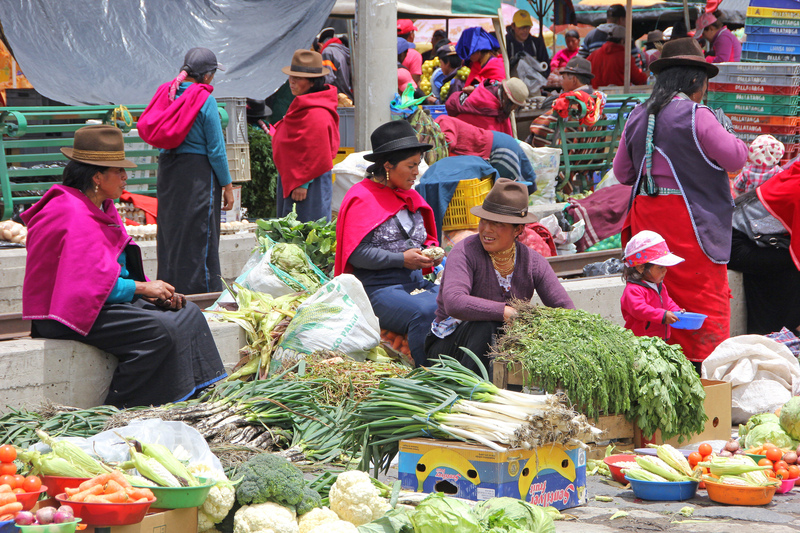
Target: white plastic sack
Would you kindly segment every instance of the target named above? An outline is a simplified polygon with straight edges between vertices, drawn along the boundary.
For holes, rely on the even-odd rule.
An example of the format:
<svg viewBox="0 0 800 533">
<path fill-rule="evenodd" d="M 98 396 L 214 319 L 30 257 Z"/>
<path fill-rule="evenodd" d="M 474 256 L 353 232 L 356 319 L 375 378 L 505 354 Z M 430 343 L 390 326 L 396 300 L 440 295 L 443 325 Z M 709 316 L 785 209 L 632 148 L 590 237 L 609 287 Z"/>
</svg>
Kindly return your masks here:
<svg viewBox="0 0 800 533">
<path fill-rule="evenodd" d="M 248 289 L 264 293 L 276 298 L 296 291 L 280 279 L 271 268 L 269 262 L 271 254 L 271 248 L 263 253 L 257 248 L 245 264 L 235 282 Z M 236 302 L 234 298 L 226 288 L 209 310 L 219 309 L 220 304 Z"/>
<path fill-rule="evenodd" d="M 535 173 L 536 179 L 537 191 L 531 195 L 530 200 L 531 205 L 555 203 L 556 199 L 556 190 L 555 190 L 560 162 L 561 149 L 548 147 L 534 147 L 524 142 L 519 142 L 520 146 L 528 157 Z"/>
<path fill-rule="evenodd" d="M 179 460 L 188 461 L 189 466 L 200 463 L 220 472 L 224 472 L 220 461 L 211 451 L 204 437 L 195 429 L 180 421 L 166 421 L 159 419 L 132 420 L 127 426 L 101 432 L 87 439 L 74 437 L 63 439 L 74 443 L 91 455 L 95 455 L 107 462 L 120 462 L 129 460 L 129 447 L 120 436 L 131 437 L 145 443 L 161 444 L 168 448 Z M 31 447 L 43 452 L 50 451 L 46 445 L 39 443 Z"/>
<path fill-rule="evenodd" d="M 744 335 L 727 339 L 718 346 L 702 364 L 702 378 L 731 382 L 732 388 L 732 423 L 744 424 L 753 415 L 775 411 L 793 396 L 800 394 L 800 365 L 789 349 L 784 345 L 761 335 Z"/>
<path fill-rule="evenodd" d="M 380 328 L 378 319 L 375 315 L 368 297 L 360 282 L 355 276 L 348 274 L 341 274 L 325 284 L 298 308 L 296 314 L 289 324 L 272 360 L 296 360 L 317 350 L 339 350 L 356 360 L 363 361 L 368 352 L 380 343 Z"/>
<path fill-rule="evenodd" d="M 599 183 L 595 185 L 594 191 L 597 191 L 603 188 L 618 184 L 621 184 L 616 178 L 614 174 L 613 169 L 610 169 L 603 177 Z"/>
</svg>

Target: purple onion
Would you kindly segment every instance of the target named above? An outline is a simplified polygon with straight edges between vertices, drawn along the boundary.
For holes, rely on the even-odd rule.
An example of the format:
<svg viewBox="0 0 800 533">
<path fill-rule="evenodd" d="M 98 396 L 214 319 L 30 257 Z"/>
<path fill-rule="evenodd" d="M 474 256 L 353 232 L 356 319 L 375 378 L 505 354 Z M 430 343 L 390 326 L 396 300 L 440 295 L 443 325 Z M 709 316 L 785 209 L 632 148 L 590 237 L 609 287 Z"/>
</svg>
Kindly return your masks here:
<svg viewBox="0 0 800 533">
<path fill-rule="evenodd" d="M 57 524 L 61 524 L 66 522 L 70 522 L 74 520 L 74 515 L 61 511 L 57 511 L 53 516 L 52 523 Z"/>
<path fill-rule="evenodd" d="M 34 514 L 28 511 L 19 511 L 14 519 L 17 525 L 31 525 L 35 523 L 35 518 Z"/>
<path fill-rule="evenodd" d="M 56 508 L 48 506 L 40 509 L 36 513 L 36 521 L 41 525 L 47 525 L 52 523 L 54 516 L 57 512 Z"/>
</svg>

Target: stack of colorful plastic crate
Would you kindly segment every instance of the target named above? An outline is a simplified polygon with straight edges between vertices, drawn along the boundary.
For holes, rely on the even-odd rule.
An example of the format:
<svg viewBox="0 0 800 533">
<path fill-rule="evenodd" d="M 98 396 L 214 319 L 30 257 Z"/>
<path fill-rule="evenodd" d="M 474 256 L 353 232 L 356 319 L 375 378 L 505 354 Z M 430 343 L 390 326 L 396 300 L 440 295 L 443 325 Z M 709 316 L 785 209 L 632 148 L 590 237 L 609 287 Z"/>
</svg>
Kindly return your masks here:
<svg viewBox="0 0 800 533">
<path fill-rule="evenodd" d="M 720 73 L 709 83 L 708 104 L 711 108 L 721 108 L 730 118 L 740 138 L 749 143 L 760 134 L 771 134 L 786 146 L 784 162 L 797 155 L 800 150 L 800 90 L 800 64 L 764 63 L 719 63 Z"/>
<path fill-rule="evenodd" d="M 742 50 L 742 61 L 800 62 L 800 0 L 751 0 L 747 12 L 745 31 L 747 37 Z"/>
</svg>

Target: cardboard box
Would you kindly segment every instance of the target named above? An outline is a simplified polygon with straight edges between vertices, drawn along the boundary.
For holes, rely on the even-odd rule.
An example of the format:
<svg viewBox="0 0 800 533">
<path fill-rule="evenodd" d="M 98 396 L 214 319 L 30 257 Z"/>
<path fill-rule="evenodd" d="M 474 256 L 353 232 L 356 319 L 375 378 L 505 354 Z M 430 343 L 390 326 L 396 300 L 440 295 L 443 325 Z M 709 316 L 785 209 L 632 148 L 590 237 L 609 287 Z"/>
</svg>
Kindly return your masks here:
<svg viewBox="0 0 800 533">
<path fill-rule="evenodd" d="M 402 489 L 420 492 L 440 492 L 475 501 L 487 500 L 493 497 L 510 497 L 522 499 L 535 505 L 552 506 L 558 509 L 566 509 L 586 503 L 586 455 L 583 448 L 567 449 L 559 445 L 549 446 L 535 450 L 511 449 L 505 452 L 497 452 L 485 446 L 457 441 L 450 441 L 419 438 L 401 441 L 399 445 L 399 477 Z"/>
<path fill-rule="evenodd" d="M 659 431 L 649 438 L 643 435 L 641 430 L 637 427 L 635 433 L 635 447 L 645 447 L 648 443 L 657 444 L 669 444 L 677 448 L 687 444 L 698 443 L 713 440 L 730 440 L 732 427 L 731 418 L 731 383 L 722 381 L 701 379 L 706 395 L 704 409 L 708 418 L 703 432 L 693 436 L 679 444 L 677 436 L 664 442 Z"/>
<path fill-rule="evenodd" d="M 110 533 L 196 533 L 197 529 L 197 507 L 192 508 L 167 510 L 156 510 L 152 513 L 148 513 L 141 523 L 123 526 L 114 526 L 110 528 Z M 90 525 L 81 533 L 95 533 L 95 526 Z"/>
</svg>

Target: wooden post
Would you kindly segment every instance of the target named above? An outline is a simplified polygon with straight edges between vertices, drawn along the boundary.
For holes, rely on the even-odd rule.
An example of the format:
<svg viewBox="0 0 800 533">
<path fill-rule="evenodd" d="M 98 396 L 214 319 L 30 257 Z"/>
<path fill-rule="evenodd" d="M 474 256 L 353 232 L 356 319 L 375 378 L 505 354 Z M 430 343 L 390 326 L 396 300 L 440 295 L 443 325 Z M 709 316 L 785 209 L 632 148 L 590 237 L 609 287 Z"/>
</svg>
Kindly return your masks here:
<svg viewBox="0 0 800 533">
<path fill-rule="evenodd" d="M 493 23 L 500 47 L 501 52 L 503 59 L 506 78 L 510 78 L 510 65 L 505 42 L 505 28 L 502 16 L 502 9 L 498 9 L 498 18 L 493 19 Z M 509 118 L 511 124 L 513 137 L 517 139 L 517 130 L 515 112 L 512 111 Z"/>
</svg>

